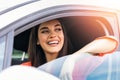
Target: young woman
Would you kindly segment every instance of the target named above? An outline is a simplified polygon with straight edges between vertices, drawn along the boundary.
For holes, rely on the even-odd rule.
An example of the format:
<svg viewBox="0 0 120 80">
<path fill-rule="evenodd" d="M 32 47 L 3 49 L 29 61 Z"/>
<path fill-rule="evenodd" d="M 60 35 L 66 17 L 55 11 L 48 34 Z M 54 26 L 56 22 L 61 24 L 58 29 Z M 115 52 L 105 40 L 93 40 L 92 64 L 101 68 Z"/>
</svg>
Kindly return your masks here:
<svg viewBox="0 0 120 80">
<path fill-rule="evenodd" d="M 72 49 L 69 48 L 73 48 L 72 47 L 70 43 L 70 41 L 68 41 L 67 35 L 65 30 L 63 26 L 60 22 L 60 21 L 56 19 L 57 20 L 53 20 L 42 23 L 41 24 L 36 26 L 32 28 L 30 36 L 29 45 L 28 51 L 29 55 L 29 58 L 30 62 L 24 63 L 22 64 L 26 65 L 33 66 L 37 67 L 43 64 L 59 57 L 67 55 L 71 53 L 72 53 Z"/>
</svg>

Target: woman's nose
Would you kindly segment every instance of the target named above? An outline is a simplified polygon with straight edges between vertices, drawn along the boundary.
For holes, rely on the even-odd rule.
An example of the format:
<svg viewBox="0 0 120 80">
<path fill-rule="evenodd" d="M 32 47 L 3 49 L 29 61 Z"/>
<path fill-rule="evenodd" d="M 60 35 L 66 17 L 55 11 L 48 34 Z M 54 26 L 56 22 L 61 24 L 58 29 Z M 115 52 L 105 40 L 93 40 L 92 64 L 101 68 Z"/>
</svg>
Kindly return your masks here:
<svg viewBox="0 0 120 80">
<path fill-rule="evenodd" d="M 50 38 L 53 38 L 57 36 L 58 35 L 54 32 L 51 32 L 50 34 Z"/>
</svg>

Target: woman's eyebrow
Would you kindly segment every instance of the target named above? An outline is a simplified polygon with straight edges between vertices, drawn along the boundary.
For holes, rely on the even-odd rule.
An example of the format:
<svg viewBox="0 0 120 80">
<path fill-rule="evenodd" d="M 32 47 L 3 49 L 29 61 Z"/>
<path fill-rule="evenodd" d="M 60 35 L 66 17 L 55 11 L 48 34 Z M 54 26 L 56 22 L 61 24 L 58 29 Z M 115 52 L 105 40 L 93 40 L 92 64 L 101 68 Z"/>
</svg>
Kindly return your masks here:
<svg viewBox="0 0 120 80">
<path fill-rule="evenodd" d="M 60 26 L 62 25 L 58 23 L 58 24 L 55 25 L 55 27 Z"/>
<path fill-rule="evenodd" d="M 47 29 L 49 28 L 47 27 L 44 27 L 40 28 L 40 30 Z"/>
</svg>

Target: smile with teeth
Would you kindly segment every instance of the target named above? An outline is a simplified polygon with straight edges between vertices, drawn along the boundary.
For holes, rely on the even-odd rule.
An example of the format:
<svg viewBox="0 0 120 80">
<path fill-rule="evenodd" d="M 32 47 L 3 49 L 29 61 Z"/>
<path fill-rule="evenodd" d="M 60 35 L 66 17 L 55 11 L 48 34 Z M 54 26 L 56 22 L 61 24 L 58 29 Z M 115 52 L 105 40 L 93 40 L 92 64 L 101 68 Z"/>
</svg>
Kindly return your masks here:
<svg viewBox="0 0 120 80">
<path fill-rule="evenodd" d="M 56 41 L 51 41 L 47 43 L 50 45 L 55 44 L 57 44 L 60 42 Z"/>
</svg>

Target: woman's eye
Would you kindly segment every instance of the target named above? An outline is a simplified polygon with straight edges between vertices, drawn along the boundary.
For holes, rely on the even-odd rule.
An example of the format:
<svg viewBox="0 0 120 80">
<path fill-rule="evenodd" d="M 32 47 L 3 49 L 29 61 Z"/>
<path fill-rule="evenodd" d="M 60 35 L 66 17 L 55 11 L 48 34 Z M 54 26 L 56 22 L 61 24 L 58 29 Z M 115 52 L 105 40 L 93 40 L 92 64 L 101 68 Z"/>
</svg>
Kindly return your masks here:
<svg viewBox="0 0 120 80">
<path fill-rule="evenodd" d="M 48 30 L 45 30 L 41 31 L 41 33 L 49 33 L 49 31 Z"/>
<path fill-rule="evenodd" d="M 63 30 L 61 28 L 57 28 L 56 31 L 58 31 L 58 32 Z"/>
</svg>

